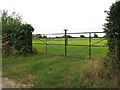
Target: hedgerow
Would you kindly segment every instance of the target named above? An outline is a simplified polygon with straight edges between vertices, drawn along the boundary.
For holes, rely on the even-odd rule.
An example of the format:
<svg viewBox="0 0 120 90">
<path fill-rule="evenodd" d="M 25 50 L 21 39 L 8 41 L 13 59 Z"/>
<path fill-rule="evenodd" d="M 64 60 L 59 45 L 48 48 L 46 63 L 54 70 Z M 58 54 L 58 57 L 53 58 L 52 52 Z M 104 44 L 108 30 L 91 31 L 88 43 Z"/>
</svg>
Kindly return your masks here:
<svg viewBox="0 0 120 90">
<path fill-rule="evenodd" d="M 8 11 L 4 10 L 3 9 L 1 17 L 2 25 L 2 39 L 3 49 L 2 47 L 3 51 L 3 54 L 11 55 L 22 54 L 32 53 L 32 33 L 34 30 L 34 29 L 31 25 L 26 23 L 22 23 L 22 19 L 20 15 L 18 14 L 15 13 L 17 12 L 13 12 L 11 16 L 10 14 L 9 16 Z"/>
<path fill-rule="evenodd" d="M 108 15 L 106 18 L 107 24 L 106 22 L 104 26 L 105 28 L 104 29 L 106 33 L 106 37 L 108 41 L 109 51 L 108 56 L 109 54 L 109 56 L 112 60 L 114 65 L 116 65 L 117 64 L 120 70 L 120 1 L 118 1 L 114 3 L 113 2 L 112 6 L 111 6 L 109 11 L 106 11 Z"/>
</svg>

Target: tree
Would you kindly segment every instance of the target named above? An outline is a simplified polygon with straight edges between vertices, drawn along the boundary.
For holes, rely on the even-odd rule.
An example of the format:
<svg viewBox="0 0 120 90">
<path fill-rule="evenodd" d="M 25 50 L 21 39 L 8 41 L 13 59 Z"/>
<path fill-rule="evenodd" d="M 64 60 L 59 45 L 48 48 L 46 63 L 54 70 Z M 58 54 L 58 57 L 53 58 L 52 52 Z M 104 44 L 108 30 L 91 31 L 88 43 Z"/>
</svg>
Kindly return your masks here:
<svg viewBox="0 0 120 90">
<path fill-rule="evenodd" d="M 59 38 L 57 35 L 55 38 Z"/>
<path fill-rule="evenodd" d="M 106 35 L 106 37 L 108 41 L 109 51 L 108 55 L 110 56 L 108 57 L 111 57 L 113 61 L 113 63 L 117 63 L 119 67 L 120 70 L 120 1 L 118 1 L 116 2 L 111 6 L 109 11 L 105 11 L 108 15 L 106 18 L 107 23 L 104 24 L 104 28 Z"/>
<path fill-rule="evenodd" d="M 84 35 L 80 35 L 80 38 L 85 38 L 85 36 Z"/>
<path fill-rule="evenodd" d="M 72 38 L 72 36 L 71 35 L 67 35 L 67 38 Z"/>
<path fill-rule="evenodd" d="M 43 36 L 43 38 L 48 38 L 45 36 Z"/>
<path fill-rule="evenodd" d="M 20 15 L 18 14 L 15 13 L 17 12 L 13 12 L 11 15 L 7 13 L 9 12 L 5 10 L 3 10 L 2 13 L 1 17 L 2 25 L 2 38 L 3 48 L 6 48 L 2 51 L 4 51 L 4 53 L 9 55 L 10 54 L 14 55 L 17 54 L 22 54 L 31 53 L 32 51 L 32 44 L 31 46 L 32 38 L 31 40 L 32 36 L 32 32 L 34 31 L 34 29 L 31 25 L 26 23 L 27 24 L 23 24 L 22 21 L 22 19 Z"/>
<path fill-rule="evenodd" d="M 43 38 L 41 34 L 36 34 L 38 35 L 33 35 L 33 39 L 36 39 Z"/>
<path fill-rule="evenodd" d="M 72 36 L 71 35 L 67 35 L 67 38 L 72 38 Z M 64 36 L 61 37 L 64 38 L 65 38 L 65 34 Z"/>
<path fill-rule="evenodd" d="M 98 35 L 96 34 L 94 34 L 94 38 L 98 38 Z"/>
</svg>

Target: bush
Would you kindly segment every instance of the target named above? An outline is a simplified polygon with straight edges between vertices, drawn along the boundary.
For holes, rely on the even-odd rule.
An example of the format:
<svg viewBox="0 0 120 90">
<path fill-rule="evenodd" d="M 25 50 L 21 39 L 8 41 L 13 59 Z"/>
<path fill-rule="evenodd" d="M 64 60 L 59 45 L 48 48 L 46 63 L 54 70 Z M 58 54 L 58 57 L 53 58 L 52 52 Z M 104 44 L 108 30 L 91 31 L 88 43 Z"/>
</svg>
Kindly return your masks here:
<svg viewBox="0 0 120 90">
<path fill-rule="evenodd" d="M 94 34 L 94 38 L 98 38 L 98 35 L 96 34 Z"/>
<path fill-rule="evenodd" d="M 85 38 L 85 36 L 84 35 L 80 35 L 80 38 Z"/>
<path fill-rule="evenodd" d="M 4 54 L 10 55 L 11 53 L 12 55 L 21 54 L 32 53 L 32 32 L 34 31 L 33 27 L 29 24 L 22 24 L 22 20 L 20 15 L 18 14 L 15 13 L 17 12 L 13 12 L 12 15 L 8 15 L 8 11 L 5 11 L 5 9 L 2 13 L 1 17 L 2 21 L 2 38 L 3 48 Z"/>
<path fill-rule="evenodd" d="M 104 29 L 106 34 L 107 41 L 108 39 L 109 53 L 108 54 L 111 59 L 112 57 L 113 62 L 113 66 L 116 62 L 118 65 L 120 70 L 120 1 L 116 2 L 113 4 L 112 5 L 110 8 L 110 11 L 104 11 L 107 12 L 108 16 L 106 18 L 107 23 L 104 24 L 104 28 L 105 27 Z"/>
</svg>

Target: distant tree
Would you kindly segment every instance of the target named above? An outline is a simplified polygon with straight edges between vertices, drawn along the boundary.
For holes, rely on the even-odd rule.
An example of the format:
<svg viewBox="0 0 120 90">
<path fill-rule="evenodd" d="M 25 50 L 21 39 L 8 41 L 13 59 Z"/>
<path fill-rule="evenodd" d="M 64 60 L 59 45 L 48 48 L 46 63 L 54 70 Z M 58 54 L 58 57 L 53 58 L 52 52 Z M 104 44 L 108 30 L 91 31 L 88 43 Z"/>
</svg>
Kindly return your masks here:
<svg viewBox="0 0 120 90">
<path fill-rule="evenodd" d="M 42 38 L 42 35 L 41 34 L 37 34 L 36 37 L 38 38 Z"/>
<path fill-rule="evenodd" d="M 35 38 L 35 35 L 32 35 L 32 38 Z"/>
<path fill-rule="evenodd" d="M 67 38 L 72 38 L 72 36 L 71 35 L 67 35 Z M 65 34 L 64 36 L 61 37 L 64 38 L 65 38 Z"/>
<path fill-rule="evenodd" d="M 59 38 L 57 35 L 55 38 Z"/>
<path fill-rule="evenodd" d="M 84 35 L 80 35 L 80 38 L 85 38 L 85 36 Z"/>
<path fill-rule="evenodd" d="M 43 38 L 48 38 L 45 36 L 43 36 Z"/>
<path fill-rule="evenodd" d="M 38 35 L 32 35 L 32 37 L 33 39 L 37 39 L 42 38 L 42 35 L 40 34 L 36 34 Z"/>
<path fill-rule="evenodd" d="M 72 38 L 72 36 L 71 35 L 67 35 L 67 38 Z"/>
<path fill-rule="evenodd" d="M 98 38 L 98 35 L 96 34 L 94 34 L 94 38 Z"/>
</svg>

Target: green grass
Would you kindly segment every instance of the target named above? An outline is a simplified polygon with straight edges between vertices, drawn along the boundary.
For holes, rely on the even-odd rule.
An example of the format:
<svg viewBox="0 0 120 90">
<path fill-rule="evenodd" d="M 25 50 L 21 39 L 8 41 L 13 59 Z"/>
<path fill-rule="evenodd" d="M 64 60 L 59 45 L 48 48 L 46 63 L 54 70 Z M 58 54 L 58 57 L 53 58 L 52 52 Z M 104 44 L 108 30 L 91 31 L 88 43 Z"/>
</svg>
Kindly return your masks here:
<svg viewBox="0 0 120 90">
<path fill-rule="evenodd" d="M 15 80 L 24 84 L 33 84 L 32 88 L 72 88 L 91 87 L 95 87 L 95 86 L 90 84 L 89 77 L 87 76 L 89 72 L 89 69 L 86 65 L 87 64 L 92 61 L 94 61 L 94 60 L 75 58 L 71 58 L 62 56 L 54 56 L 42 54 L 38 54 L 27 57 L 23 56 L 11 56 L 3 58 L 2 65 L 3 73 L 3 77 L 7 77 Z M 87 47 L 68 46 L 68 54 L 69 56 L 73 56 L 88 57 L 88 52 L 89 48 Z M 99 58 L 104 58 L 107 52 L 107 48 L 105 47 L 92 47 L 92 57 Z M 42 53 L 43 51 L 44 53 L 46 52 L 45 47 L 46 49 L 46 46 L 41 44 L 34 44 L 36 42 L 41 42 L 38 40 L 34 40 L 33 42 L 33 47 L 35 47 L 38 51 Z M 71 41 L 67 43 L 74 44 L 88 44 L 88 39 L 80 39 L 72 40 L 74 39 L 68 41 Z M 51 40 L 51 39 L 47 41 L 49 43 L 64 44 L 64 40 Z M 59 50 L 63 55 L 64 53 L 64 46 L 59 46 L 55 45 L 54 48 Z M 48 53 L 54 54 L 58 54 L 59 55 L 59 53 L 54 50 L 50 47 L 48 47 Z M 83 68 L 87 68 L 88 70 L 88 71 L 84 72 L 83 69 Z M 92 43 L 97 41 L 101 39 L 94 39 L 94 41 L 92 41 Z M 100 44 L 103 45 L 106 41 Z"/>
<path fill-rule="evenodd" d="M 89 43 L 89 39 L 87 38 L 81 38 L 83 39 L 79 38 L 69 38 L 68 40 L 68 44 L 72 44 L 75 45 L 73 44 L 80 45 L 88 45 Z M 59 38 L 61 39 L 57 38 L 59 39 L 47 39 L 47 43 L 50 44 L 65 44 L 64 38 Z M 37 39 L 33 39 L 33 43 L 42 43 L 45 42 L 46 44 L 46 39 L 39 39 L 41 40 Z M 92 38 L 92 44 L 103 39 L 104 38 Z M 101 42 L 95 45 L 104 45 L 108 42 L 105 40 Z M 43 41 L 44 42 L 42 42 L 42 41 Z"/>
<path fill-rule="evenodd" d="M 67 55 L 70 56 L 89 58 L 89 47 L 87 46 L 67 46 Z M 108 50 L 108 48 L 106 47 L 92 47 L 91 50 L 91 54 L 92 58 L 101 58 L 105 57 Z M 60 54 L 64 55 L 65 53 L 65 49 L 64 51 L 65 46 L 63 45 L 64 46 L 58 45 L 47 45 L 47 53 L 49 54 L 53 54 L 62 55 Z M 41 53 L 46 53 L 46 45 L 44 44 L 34 44 L 37 43 L 41 43 L 45 42 L 46 44 L 46 39 L 40 39 L 43 41 L 37 40 L 33 40 L 33 47 L 34 47 Z M 82 39 L 68 39 L 68 44 L 71 45 L 89 45 L 89 39 L 84 38 Z M 64 44 L 65 40 L 64 42 L 64 39 L 48 39 L 47 42 L 49 44 Z M 101 38 L 93 38 L 91 42 L 93 44 L 103 39 Z M 105 40 L 103 41 L 102 41 L 94 45 L 106 45 L 107 41 Z"/>
<path fill-rule="evenodd" d="M 76 58 L 69 58 L 60 56 L 56 56 L 44 55 L 38 54 L 40 55 L 34 55 L 30 57 L 18 56 L 13 57 L 9 57 L 3 58 L 3 77 L 8 77 L 15 80 L 19 80 L 20 79 L 23 84 L 30 83 L 34 84 L 33 85 L 33 87 L 45 88 L 50 88 L 71 87 L 79 87 L 80 81 L 79 83 L 80 77 L 77 77 L 76 74 L 78 74 L 82 71 L 79 70 L 83 67 L 82 66 L 86 64 L 89 60 L 80 59 Z M 74 81 L 75 79 L 79 79 L 78 81 Z M 76 70 L 78 71 L 80 72 L 76 72 Z M 77 83 L 76 85 L 74 84 Z"/>
</svg>

